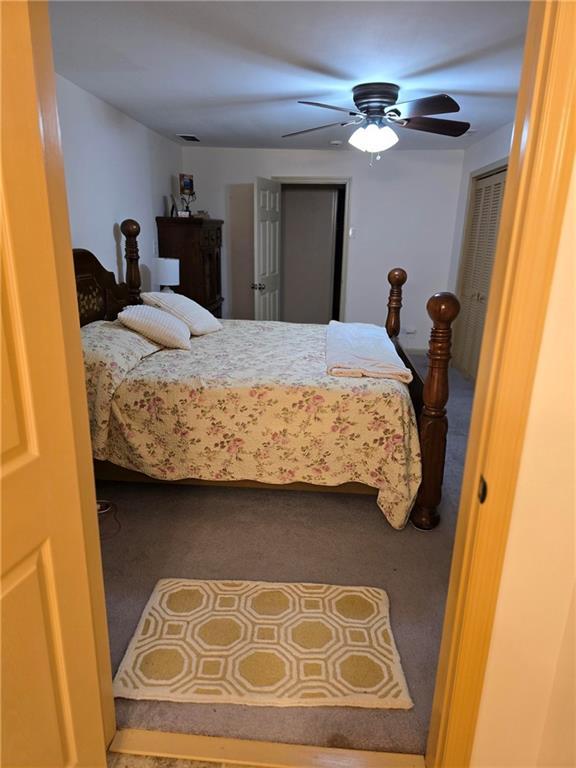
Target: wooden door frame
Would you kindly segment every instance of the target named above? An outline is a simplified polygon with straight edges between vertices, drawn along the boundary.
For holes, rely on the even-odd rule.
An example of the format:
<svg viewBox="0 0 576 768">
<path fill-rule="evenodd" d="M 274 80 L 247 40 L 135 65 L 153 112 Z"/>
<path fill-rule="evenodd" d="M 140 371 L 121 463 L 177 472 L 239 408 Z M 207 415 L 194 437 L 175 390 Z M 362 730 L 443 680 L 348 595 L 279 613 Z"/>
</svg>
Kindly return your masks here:
<svg viewBox="0 0 576 768">
<path fill-rule="evenodd" d="M 426 757 L 428 768 L 461 768 L 470 762 L 492 631 L 529 406 L 574 159 L 576 127 L 576 59 L 572 31 L 576 23 L 576 4 L 562 0 L 545 0 L 531 4 L 512 145 L 474 401 L 447 604 Z M 476 496 L 481 475 L 487 480 L 488 494 L 482 506 Z"/>
<path fill-rule="evenodd" d="M 483 344 L 465 470 L 455 548 L 426 759 L 429 768 L 460 768 L 469 764 L 485 670 L 527 416 L 574 155 L 574 136 L 576 132 L 576 59 L 571 32 L 576 22 L 576 4 L 568 1 L 546 0 L 532 3 L 518 105 Z M 86 556 L 94 588 L 92 594 L 95 640 L 99 653 L 104 728 L 108 742 L 114 725 L 109 655 L 103 651 L 107 634 L 102 595 L 103 577 L 98 552 L 97 531 L 93 525 L 86 533 Z M 56 105 L 53 63 L 45 51 L 50 51 L 50 33 L 46 3 L 36 2 L 35 46 L 42 54 L 37 63 L 43 101 L 39 108 L 44 116 L 54 122 Z M 62 165 L 57 124 L 46 147 L 47 162 Z M 244 763 L 225 749 L 225 740 L 215 739 L 219 761 Z M 488 480 L 488 496 L 481 509 L 475 495 L 481 473 Z M 407 756 L 384 756 L 372 765 L 406 765 Z M 63 280 L 69 302 L 74 298 L 71 262 Z M 50 191 L 52 204 L 66 207 L 62 186 Z M 369 765 L 358 751 L 347 765 Z M 78 381 L 83 380 L 79 356 L 71 373 Z M 94 481 L 88 465 L 83 479 L 87 488 Z M 62 216 L 57 223 L 65 234 L 69 226 Z M 126 740 L 127 732 L 117 732 L 116 741 Z M 155 736 L 148 734 L 148 755 Z M 345 765 L 335 753 L 332 764 Z M 186 737 L 173 735 L 182 744 L 189 743 Z M 130 749 L 138 752 L 138 743 L 133 738 Z M 158 747 L 158 754 L 167 754 L 167 746 Z M 288 764 L 279 755 L 275 764 Z M 421 758 L 413 756 L 415 765 L 421 764 Z"/>
</svg>

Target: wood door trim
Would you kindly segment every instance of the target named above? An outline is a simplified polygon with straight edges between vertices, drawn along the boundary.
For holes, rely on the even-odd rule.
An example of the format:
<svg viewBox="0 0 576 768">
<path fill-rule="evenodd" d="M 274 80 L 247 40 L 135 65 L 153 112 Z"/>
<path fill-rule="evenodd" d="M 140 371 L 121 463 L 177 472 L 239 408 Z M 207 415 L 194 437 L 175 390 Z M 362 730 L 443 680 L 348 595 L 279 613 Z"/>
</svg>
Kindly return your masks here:
<svg viewBox="0 0 576 768">
<path fill-rule="evenodd" d="M 444 628 L 426 759 L 428 768 L 461 768 L 470 762 L 490 642 L 530 400 L 574 158 L 576 127 L 576 55 L 571 34 L 576 22 L 576 4 L 549 0 L 531 5 L 522 76 L 490 297 L 474 404 Z M 476 496 L 480 474 L 488 480 L 488 496 L 481 508 Z M 536 270 L 533 254 L 539 254 Z"/>
<path fill-rule="evenodd" d="M 195 735 L 131 729 L 118 730 L 109 750 L 118 753 L 143 755 L 203 761 L 215 761 L 232 765 L 268 768 L 352 768 L 424 768 L 423 756 L 367 751 L 329 748 Z"/>
</svg>

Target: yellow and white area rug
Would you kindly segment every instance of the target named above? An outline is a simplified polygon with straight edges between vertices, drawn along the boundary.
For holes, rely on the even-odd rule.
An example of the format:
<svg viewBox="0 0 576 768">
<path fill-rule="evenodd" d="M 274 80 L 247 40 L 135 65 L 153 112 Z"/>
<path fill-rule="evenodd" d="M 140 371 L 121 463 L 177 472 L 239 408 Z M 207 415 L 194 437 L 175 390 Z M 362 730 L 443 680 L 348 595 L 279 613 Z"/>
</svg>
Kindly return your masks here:
<svg viewBox="0 0 576 768">
<path fill-rule="evenodd" d="M 163 579 L 157 583 L 114 680 L 114 692 L 117 697 L 203 703 L 218 703 L 270 706 L 342 706 L 409 709 L 412 703 L 390 627 L 388 595 L 384 591 L 370 587 L 349 587 L 319 584 Z"/>
</svg>

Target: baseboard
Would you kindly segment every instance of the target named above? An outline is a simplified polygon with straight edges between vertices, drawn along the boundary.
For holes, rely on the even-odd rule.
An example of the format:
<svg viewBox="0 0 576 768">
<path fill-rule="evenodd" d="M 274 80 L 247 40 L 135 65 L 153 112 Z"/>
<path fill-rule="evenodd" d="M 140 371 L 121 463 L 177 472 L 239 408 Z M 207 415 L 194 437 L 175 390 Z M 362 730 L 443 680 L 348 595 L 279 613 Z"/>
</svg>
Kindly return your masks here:
<svg viewBox="0 0 576 768">
<path fill-rule="evenodd" d="M 356 750 L 327 748 L 245 740 L 131 729 L 117 731 L 110 747 L 111 752 L 212 762 L 257 768 L 425 768 L 423 756 Z"/>
<path fill-rule="evenodd" d="M 426 355 L 428 352 L 428 348 L 408 348 L 404 346 L 403 347 L 403 348 L 405 352 L 408 356 L 413 355 Z"/>
</svg>

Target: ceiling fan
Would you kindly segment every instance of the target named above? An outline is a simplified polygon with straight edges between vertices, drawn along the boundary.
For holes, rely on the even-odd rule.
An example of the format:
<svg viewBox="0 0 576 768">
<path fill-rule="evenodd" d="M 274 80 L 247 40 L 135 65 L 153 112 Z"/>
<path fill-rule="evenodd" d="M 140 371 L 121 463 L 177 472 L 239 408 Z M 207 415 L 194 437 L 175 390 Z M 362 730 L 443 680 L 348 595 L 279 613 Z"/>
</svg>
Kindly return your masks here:
<svg viewBox="0 0 576 768">
<path fill-rule="evenodd" d="M 360 150 L 377 153 L 389 148 L 399 140 L 391 126 L 455 137 L 463 135 L 470 127 L 470 123 L 429 117 L 433 115 L 458 112 L 460 108 L 457 102 L 446 94 L 439 94 L 406 102 L 397 103 L 400 87 L 390 83 L 364 83 L 353 87 L 353 100 L 357 110 L 310 101 L 299 101 L 299 103 L 342 112 L 354 119 L 331 123 L 286 134 L 281 138 L 286 138 L 336 126 L 358 125 L 357 129 L 351 136 L 348 142 Z"/>
</svg>

